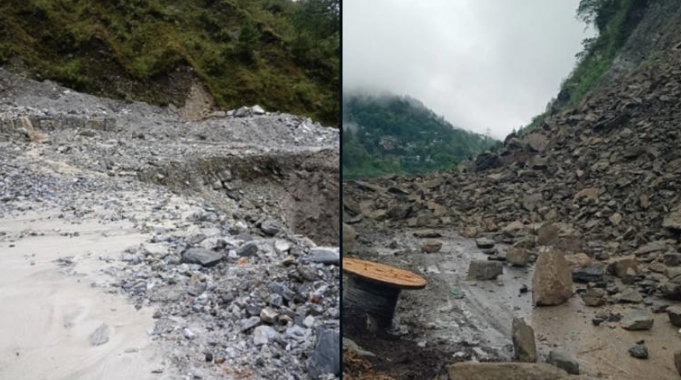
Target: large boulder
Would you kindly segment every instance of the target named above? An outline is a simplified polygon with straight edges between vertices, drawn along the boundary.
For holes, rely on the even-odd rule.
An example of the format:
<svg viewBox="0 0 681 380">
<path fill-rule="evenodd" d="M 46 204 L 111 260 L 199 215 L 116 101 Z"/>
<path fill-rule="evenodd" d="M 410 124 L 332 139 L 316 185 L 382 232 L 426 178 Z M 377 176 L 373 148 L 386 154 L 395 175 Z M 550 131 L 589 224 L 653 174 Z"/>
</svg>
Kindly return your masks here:
<svg viewBox="0 0 681 380">
<path fill-rule="evenodd" d="M 568 373 L 561 369 L 545 363 L 517 363 L 463 362 L 451 365 L 448 370 L 450 380 L 560 380 L 579 379 L 579 377 L 570 376 Z"/>
<path fill-rule="evenodd" d="M 573 294 L 573 285 L 572 274 L 568 263 L 561 252 L 553 250 L 543 250 L 539 255 L 535 268 L 533 279 L 533 304 L 540 306 L 549 306 L 562 304 L 570 298 Z"/>
</svg>

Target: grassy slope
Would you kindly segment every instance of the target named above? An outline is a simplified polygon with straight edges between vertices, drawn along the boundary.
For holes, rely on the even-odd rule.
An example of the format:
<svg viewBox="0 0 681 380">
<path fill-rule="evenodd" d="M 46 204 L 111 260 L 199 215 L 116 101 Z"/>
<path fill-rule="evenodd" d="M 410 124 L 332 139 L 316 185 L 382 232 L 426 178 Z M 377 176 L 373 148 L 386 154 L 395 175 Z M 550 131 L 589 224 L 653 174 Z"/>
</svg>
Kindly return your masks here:
<svg viewBox="0 0 681 380">
<path fill-rule="evenodd" d="M 605 0 L 603 4 L 609 3 L 608 10 L 603 7 L 600 11 L 603 18 L 598 37 L 592 40 L 586 40 L 584 50 L 580 55 L 581 59 L 567 79 L 563 82 L 559 96 L 547 105 L 547 111 L 535 117 L 530 124 L 521 130 L 521 134 L 526 133 L 540 126 L 549 115 L 569 107 L 573 107 L 579 104 L 584 98 L 588 94 L 599 86 L 601 77 L 607 72 L 639 21 L 638 17 L 640 8 L 645 7 L 649 0 Z"/>
<path fill-rule="evenodd" d="M 230 108 L 259 103 L 266 108 L 307 115 L 329 123 L 338 123 L 339 59 L 339 33 L 320 36 L 313 30 L 305 31 L 293 22 L 301 4 L 284 0 L 4 0 L 0 4 L 0 65 L 17 56 L 37 76 L 56 80 L 80 90 L 118 98 L 129 98 L 162 104 L 177 100 L 167 93 L 159 92 L 150 83 L 168 81 L 168 76 L 180 67 L 190 67 L 205 83 L 221 107 Z M 112 85 L 119 76 L 130 84 L 122 88 Z"/>
<path fill-rule="evenodd" d="M 343 174 L 345 178 L 372 177 L 386 174 L 427 172 L 447 169 L 461 161 L 493 147 L 498 141 L 471 132 L 456 128 L 420 103 L 412 99 L 394 96 L 377 98 L 365 96 L 344 95 L 344 130 L 342 146 L 343 152 Z M 385 144 L 387 138 L 391 139 L 390 144 Z"/>
</svg>

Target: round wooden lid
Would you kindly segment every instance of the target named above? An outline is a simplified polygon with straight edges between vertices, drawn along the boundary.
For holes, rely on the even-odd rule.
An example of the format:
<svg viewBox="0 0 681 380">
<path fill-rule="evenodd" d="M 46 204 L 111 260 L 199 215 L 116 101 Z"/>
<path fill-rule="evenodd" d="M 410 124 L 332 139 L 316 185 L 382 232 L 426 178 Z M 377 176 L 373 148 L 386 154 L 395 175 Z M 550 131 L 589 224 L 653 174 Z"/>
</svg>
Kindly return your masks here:
<svg viewBox="0 0 681 380">
<path fill-rule="evenodd" d="M 383 264 L 354 258 L 342 258 L 343 270 L 352 274 L 371 280 L 406 289 L 421 289 L 425 287 L 427 282 L 424 278 L 412 272 L 400 269 Z"/>
</svg>

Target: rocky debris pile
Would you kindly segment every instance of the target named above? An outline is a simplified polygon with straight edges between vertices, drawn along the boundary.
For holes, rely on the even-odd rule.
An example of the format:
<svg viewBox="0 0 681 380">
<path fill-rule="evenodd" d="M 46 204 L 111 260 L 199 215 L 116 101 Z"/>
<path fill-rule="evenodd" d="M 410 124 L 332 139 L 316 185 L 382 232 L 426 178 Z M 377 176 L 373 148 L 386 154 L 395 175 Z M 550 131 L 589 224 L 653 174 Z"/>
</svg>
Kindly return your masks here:
<svg viewBox="0 0 681 380">
<path fill-rule="evenodd" d="M 193 232 L 182 235 L 160 230 L 147 243 L 128 249 L 120 258 L 129 265 L 120 272 L 120 287 L 131 296 L 136 304 L 157 306 L 156 323 L 153 334 L 166 341 L 181 341 L 193 353 L 209 353 L 215 363 L 247 369 L 255 363 L 261 376 L 277 379 L 285 368 L 288 373 L 309 373 L 313 379 L 328 373 L 339 373 L 339 256 L 338 249 L 319 249 L 306 240 L 287 237 L 280 233 L 272 237 L 253 226 L 237 223 L 230 226 L 216 210 L 206 210 L 190 217 Z"/>
<path fill-rule="evenodd" d="M 448 172 L 409 176 L 396 176 L 347 182 L 344 186 L 344 220 L 361 234 L 368 230 L 410 229 L 416 231 L 451 228 L 470 238 L 476 238 L 477 247 L 486 254 L 488 262 L 502 262 L 521 267 L 534 263 L 533 298 L 537 305 L 557 305 L 577 294 L 586 306 L 603 309 L 616 304 L 633 307 L 619 316 L 594 310 L 593 323 L 616 322 L 626 329 L 667 328 L 654 326 L 649 311 L 657 313 L 667 311 L 672 324 L 680 323 L 675 305 L 681 298 L 681 157 L 677 144 L 681 134 L 676 125 L 681 123 L 681 72 L 677 65 L 681 51 L 668 51 L 630 75 L 619 78 L 601 92 L 593 94 L 578 107 L 549 117 L 540 128 L 523 136 L 510 135 L 501 150 L 483 155 Z M 475 273 L 483 273 L 481 263 L 470 263 Z M 507 249 L 494 246 L 494 242 L 509 245 Z"/>
<path fill-rule="evenodd" d="M 98 256 L 112 282 L 96 286 L 109 293 L 127 295 L 136 307 L 156 307 L 155 324 L 150 334 L 170 354 L 169 362 L 181 373 L 195 379 L 228 376 L 279 379 L 331 379 L 339 376 L 339 313 L 338 184 L 338 132 L 297 116 L 266 112 L 258 107 L 249 108 L 248 115 L 218 115 L 199 122 L 183 122 L 174 110 L 137 103 L 125 103 L 77 93 L 47 82 L 29 81 L 0 69 L 0 217 L 48 209 L 68 224 L 92 218 L 101 223 L 130 222 L 146 240 L 112 256 Z M 88 338 L 93 346 L 107 344 L 113 326 L 102 325 Z M 64 273 L 77 273 L 79 261 L 62 258 L 57 264 L 65 266 Z"/>
</svg>

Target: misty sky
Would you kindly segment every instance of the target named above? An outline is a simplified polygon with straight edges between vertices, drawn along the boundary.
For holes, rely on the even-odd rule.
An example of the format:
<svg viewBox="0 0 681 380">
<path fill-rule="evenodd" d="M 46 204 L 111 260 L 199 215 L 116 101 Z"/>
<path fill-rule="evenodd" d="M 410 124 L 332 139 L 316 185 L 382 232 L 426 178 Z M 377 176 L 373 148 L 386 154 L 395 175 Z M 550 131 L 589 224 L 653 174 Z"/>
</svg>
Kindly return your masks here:
<svg viewBox="0 0 681 380">
<path fill-rule="evenodd" d="M 343 82 L 345 91 L 359 89 L 413 96 L 457 126 L 482 133 L 489 129 L 494 137 L 503 138 L 515 127 L 528 124 L 532 117 L 544 111 L 546 103 L 557 94 L 561 82 L 575 65 L 575 54 L 582 50 L 581 41 L 592 34 L 574 15 L 580 0 L 343 0 Z"/>
</svg>

